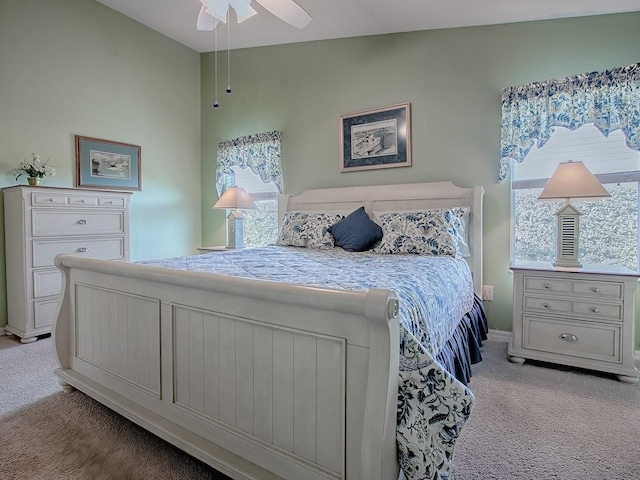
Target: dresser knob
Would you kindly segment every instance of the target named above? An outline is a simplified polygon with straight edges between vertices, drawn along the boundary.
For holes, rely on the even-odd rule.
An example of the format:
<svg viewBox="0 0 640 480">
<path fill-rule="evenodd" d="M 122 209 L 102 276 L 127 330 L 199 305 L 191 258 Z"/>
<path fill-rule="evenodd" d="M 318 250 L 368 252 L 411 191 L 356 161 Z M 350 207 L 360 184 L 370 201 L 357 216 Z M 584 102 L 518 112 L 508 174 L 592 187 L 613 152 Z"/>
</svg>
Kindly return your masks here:
<svg viewBox="0 0 640 480">
<path fill-rule="evenodd" d="M 113 201 L 107 201 L 106 204 L 108 205 L 112 205 L 113 203 Z"/>
<path fill-rule="evenodd" d="M 564 333 L 559 335 L 559 338 L 568 342 L 577 342 L 578 340 L 577 336 L 573 334 L 568 333 Z"/>
<path fill-rule="evenodd" d="M 599 293 L 600 291 L 601 290 L 597 287 L 593 287 L 592 290 L 595 293 Z"/>
<path fill-rule="evenodd" d="M 86 219 L 80 219 L 77 223 L 81 225 L 85 225 L 89 223 L 88 222 Z"/>
<path fill-rule="evenodd" d="M 546 289 L 550 289 L 551 287 L 551 285 L 547 283 L 548 284 L 544 284 L 544 288 Z"/>
<path fill-rule="evenodd" d="M 543 307 L 547 309 L 550 308 L 550 304 L 546 303 L 542 305 L 544 306 Z"/>
<path fill-rule="evenodd" d="M 55 198 L 51 198 L 50 197 L 49 202 L 55 202 Z"/>
<path fill-rule="evenodd" d="M 85 247 L 81 247 L 76 250 L 76 251 L 80 253 L 85 253 L 89 251 L 89 249 Z"/>
<path fill-rule="evenodd" d="M 599 309 L 596 307 L 594 307 L 590 310 L 594 313 L 599 313 Z"/>
</svg>

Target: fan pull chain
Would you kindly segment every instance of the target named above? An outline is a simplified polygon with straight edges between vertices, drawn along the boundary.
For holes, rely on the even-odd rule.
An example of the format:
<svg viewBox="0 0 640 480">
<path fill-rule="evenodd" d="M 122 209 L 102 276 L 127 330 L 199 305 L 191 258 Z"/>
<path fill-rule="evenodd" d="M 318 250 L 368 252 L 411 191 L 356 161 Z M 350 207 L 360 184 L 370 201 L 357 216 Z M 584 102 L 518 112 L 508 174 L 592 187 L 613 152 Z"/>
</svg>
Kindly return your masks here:
<svg viewBox="0 0 640 480">
<path fill-rule="evenodd" d="M 230 8 L 227 12 L 227 84 L 226 93 L 231 95 L 232 90 L 230 84 L 230 24 L 231 26 L 230 17 Z"/>
<path fill-rule="evenodd" d="M 214 88 L 214 100 L 213 107 L 217 109 L 219 105 L 217 98 L 218 90 L 218 58 L 217 35 L 217 29 L 214 29 L 214 78 L 215 76 L 214 83 L 215 87 Z"/>
</svg>

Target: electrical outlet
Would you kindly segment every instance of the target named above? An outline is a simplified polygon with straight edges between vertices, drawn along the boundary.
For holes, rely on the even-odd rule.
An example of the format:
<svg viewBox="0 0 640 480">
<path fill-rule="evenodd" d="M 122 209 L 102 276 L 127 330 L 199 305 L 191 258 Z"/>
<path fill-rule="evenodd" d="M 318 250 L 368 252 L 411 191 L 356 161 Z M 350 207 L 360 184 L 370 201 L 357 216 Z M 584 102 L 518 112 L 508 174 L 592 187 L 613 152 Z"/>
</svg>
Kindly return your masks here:
<svg viewBox="0 0 640 480">
<path fill-rule="evenodd" d="M 482 300 L 487 301 L 493 301 L 493 286 L 484 286 L 483 284 L 482 289 Z"/>
</svg>

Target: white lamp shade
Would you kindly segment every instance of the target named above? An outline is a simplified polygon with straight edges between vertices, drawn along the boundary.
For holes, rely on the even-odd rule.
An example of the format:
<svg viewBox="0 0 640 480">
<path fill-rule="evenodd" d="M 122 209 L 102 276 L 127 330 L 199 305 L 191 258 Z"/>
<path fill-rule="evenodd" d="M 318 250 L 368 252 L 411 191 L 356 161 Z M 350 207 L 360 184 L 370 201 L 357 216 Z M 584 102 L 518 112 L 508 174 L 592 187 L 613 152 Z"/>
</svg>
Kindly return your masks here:
<svg viewBox="0 0 640 480">
<path fill-rule="evenodd" d="M 560 163 L 541 193 L 537 200 L 550 200 L 577 198 L 590 199 L 610 197 L 610 195 L 593 174 L 588 169 L 582 161 L 570 162 Z"/>
<path fill-rule="evenodd" d="M 254 202 L 248 193 L 241 187 L 234 186 L 227 189 L 212 208 L 219 209 L 231 209 L 235 210 L 240 209 L 255 209 L 257 208 Z"/>
</svg>

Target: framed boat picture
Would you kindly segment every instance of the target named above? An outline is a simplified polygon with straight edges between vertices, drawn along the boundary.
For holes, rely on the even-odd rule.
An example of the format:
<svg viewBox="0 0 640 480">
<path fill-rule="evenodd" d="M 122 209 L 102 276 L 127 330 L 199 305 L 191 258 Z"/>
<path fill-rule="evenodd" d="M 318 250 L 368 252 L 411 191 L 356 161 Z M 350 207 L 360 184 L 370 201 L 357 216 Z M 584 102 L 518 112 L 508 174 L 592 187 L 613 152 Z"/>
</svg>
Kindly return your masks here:
<svg viewBox="0 0 640 480">
<path fill-rule="evenodd" d="M 86 188 L 141 191 L 141 147 L 137 145 L 76 135 L 75 139 L 76 149 L 76 186 Z"/>
<path fill-rule="evenodd" d="M 411 166 L 410 117 L 410 103 L 403 103 L 360 112 L 342 115 L 339 121 L 340 155 L 340 166 L 341 172 Z"/>
</svg>

